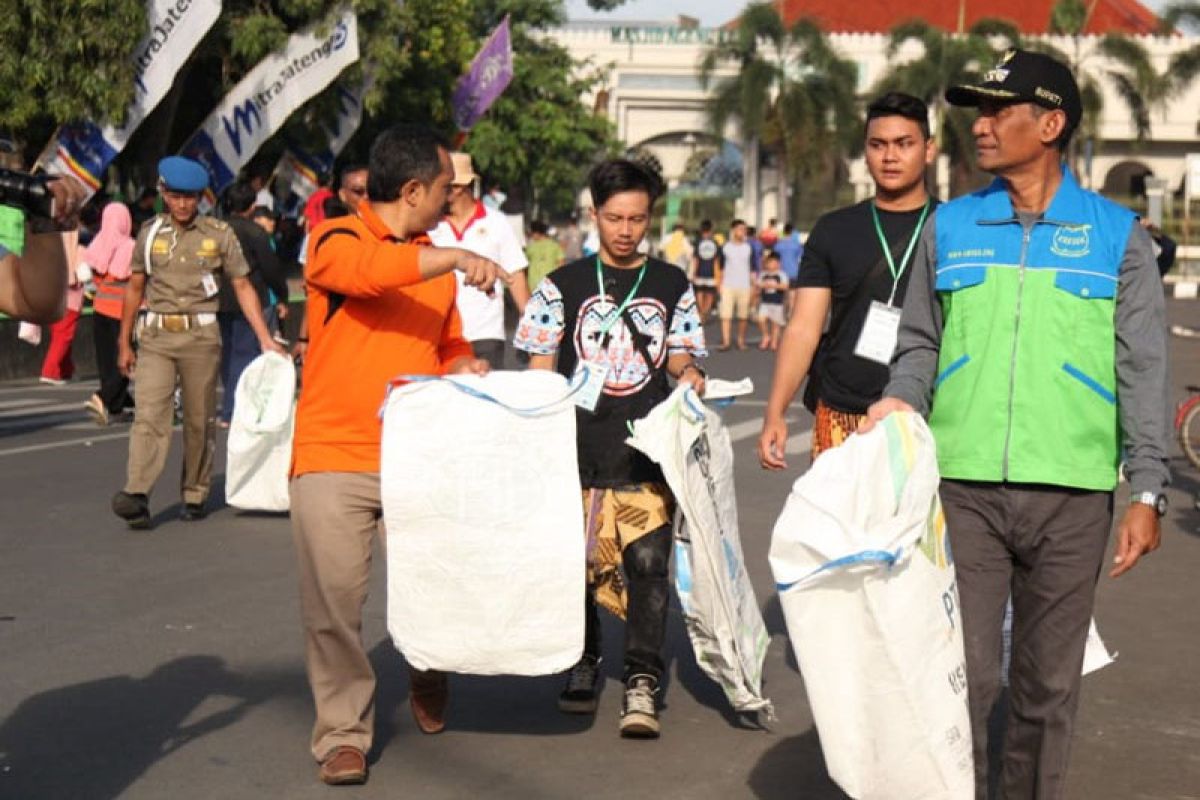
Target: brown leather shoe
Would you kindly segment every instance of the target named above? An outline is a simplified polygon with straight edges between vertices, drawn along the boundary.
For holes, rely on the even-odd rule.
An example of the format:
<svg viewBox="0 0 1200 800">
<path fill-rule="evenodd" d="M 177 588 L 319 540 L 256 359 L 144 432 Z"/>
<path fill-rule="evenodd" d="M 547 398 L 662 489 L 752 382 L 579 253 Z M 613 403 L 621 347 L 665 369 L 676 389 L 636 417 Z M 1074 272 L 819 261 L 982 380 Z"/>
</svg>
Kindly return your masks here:
<svg viewBox="0 0 1200 800">
<path fill-rule="evenodd" d="M 444 730 L 444 713 L 447 702 L 448 691 L 446 674 L 438 671 L 420 671 L 410 668 L 410 704 L 414 718 L 420 730 L 426 734 L 437 734 Z"/>
<path fill-rule="evenodd" d="M 364 753 L 358 749 L 351 746 L 339 746 L 330 753 L 321 764 L 319 772 L 319 779 L 324 783 L 330 785 L 341 785 L 364 784 L 367 779 L 367 765 Z"/>
</svg>

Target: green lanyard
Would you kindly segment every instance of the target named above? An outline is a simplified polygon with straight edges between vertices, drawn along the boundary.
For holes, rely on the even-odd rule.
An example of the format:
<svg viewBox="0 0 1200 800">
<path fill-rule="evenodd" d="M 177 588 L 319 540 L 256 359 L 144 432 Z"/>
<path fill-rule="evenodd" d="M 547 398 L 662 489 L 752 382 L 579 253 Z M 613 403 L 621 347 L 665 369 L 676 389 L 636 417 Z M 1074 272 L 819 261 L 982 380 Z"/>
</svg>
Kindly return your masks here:
<svg viewBox="0 0 1200 800">
<path fill-rule="evenodd" d="M 888 301 L 889 307 L 894 303 L 895 294 L 900 278 L 907 267 L 921 233 L 926 216 L 931 205 L 930 201 L 927 200 L 923 208 L 898 268 L 895 264 L 890 246 L 882 228 L 874 201 L 870 204 L 875 230 L 893 279 L 892 291 Z"/>
<path fill-rule="evenodd" d="M 609 332 L 619 319 L 636 295 L 643 279 L 646 269 L 646 262 L 643 262 L 635 282 L 632 288 L 613 316 L 602 328 L 600 332 L 600 338 L 603 347 L 607 347 L 607 340 Z M 596 273 L 600 300 L 604 300 L 606 296 L 604 288 L 601 257 L 596 255 Z"/>
</svg>

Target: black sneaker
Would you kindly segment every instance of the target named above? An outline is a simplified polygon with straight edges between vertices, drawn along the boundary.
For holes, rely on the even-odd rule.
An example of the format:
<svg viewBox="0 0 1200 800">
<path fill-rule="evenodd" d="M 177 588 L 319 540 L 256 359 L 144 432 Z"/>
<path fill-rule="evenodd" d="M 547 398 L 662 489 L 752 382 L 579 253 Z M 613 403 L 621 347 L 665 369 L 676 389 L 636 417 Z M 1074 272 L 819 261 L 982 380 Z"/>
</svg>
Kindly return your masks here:
<svg viewBox="0 0 1200 800">
<path fill-rule="evenodd" d="M 585 654 L 568 673 L 567 683 L 558 700 L 558 707 L 561 712 L 575 714 L 594 714 L 598 705 L 598 691 L 600 659 L 596 657 Z"/>
<path fill-rule="evenodd" d="M 134 494 L 119 490 L 114 496 L 111 505 L 113 512 L 118 516 L 125 520 L 131 529 L 148 529 L 150 525 L 150 518 L 147 495 L 139 493 Z"/>
<path fill-rule="evenodd" d="M 655 698 L 659 682 L 652 676 L 644 674 L 638 674 L 630 677 L 627 682 L 620 722 L 620 736 L 631 738 L 657 738 L 660 734 L 660 724 L 658 719 Z"/>
<path fill-rule="evenodd" d="M 202 503 L 185 503 L 180 515 L 181 521 L 198 521 L 204 519 L 207 515 L 207 511 Z"/>
</svg>

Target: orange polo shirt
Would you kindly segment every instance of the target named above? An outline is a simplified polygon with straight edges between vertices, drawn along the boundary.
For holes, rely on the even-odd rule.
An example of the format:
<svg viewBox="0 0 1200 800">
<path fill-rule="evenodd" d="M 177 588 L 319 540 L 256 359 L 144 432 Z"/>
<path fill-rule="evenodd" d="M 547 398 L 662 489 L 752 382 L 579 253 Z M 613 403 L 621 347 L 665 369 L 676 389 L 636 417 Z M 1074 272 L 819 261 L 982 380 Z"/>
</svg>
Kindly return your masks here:
<svg viewBox="0 0 1200 800">
<path fill-rule="evenodd" d="M 296 419 L 292 461 L 292 475 L 321 471 L 344 472 L 378 472 L 380 468 L 381 408 L 390 380 L 405 374 L 442 374 L 447 364 L 461 356 L 472 356 L 472 346 L 461 336 L 461 321 L 455 305 L 456 282 L 452 273 L 422 282 L 418 265 L 419 247 L 429 245 L 424 235 L 412 243 L 400 243 L 366 202 L 361 204 L 357 216 L 328 219 L 311 231 L 305 270 L 309 340 Z"/>
</svg>

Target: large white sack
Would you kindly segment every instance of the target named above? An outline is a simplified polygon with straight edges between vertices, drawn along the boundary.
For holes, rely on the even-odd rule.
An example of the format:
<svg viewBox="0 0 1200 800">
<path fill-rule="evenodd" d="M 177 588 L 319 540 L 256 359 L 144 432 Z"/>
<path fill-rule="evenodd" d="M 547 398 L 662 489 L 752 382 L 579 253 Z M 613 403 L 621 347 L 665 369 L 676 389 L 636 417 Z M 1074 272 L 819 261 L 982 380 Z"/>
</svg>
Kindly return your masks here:
<svg viewBox="0 0 1200 800">
<path fill-rule="evenodd" d="M 575 410 L 565 378 L 550 371 L 534 370 L 425 380 L 405 384 L 390 391 L 383 410 L 381 493 L 387 531 L 388 627 L 396 645 L 413 667 L 471 674 L 543 675 L 568 669 L 581 657 L 584 639 L 585 537 L 576 449 Z"/>
<path fill-rule="evenodd" d="M 247 365 L 236 386 L 235 406 L 227 440 L 226 501 L 230 506 L 244 510 L 285 511 L 289 509 L 288 475 L 290 467 L 294 420 L 296 375 L 295 366 L 290 358 L 276 353 L 264 353 Z"/>
<path fill-rule="evenodd" d="M 937 488 L 939 480 L 933 436 L 919 415 L 892 413 L 869 434 L 852 436 L 842 445 L 820 455 L 809 472 L 797 480 L 774 530 L 770 559 L 792 644 L 803 674 L 828 771 L 846 793 L 861 800 L 966 799 L 974 797 L 974 773 L 960 616 L 953 564 Z"/>
<path fill-rule="evenodd" d="M 733 453 L 729 435 L 718 414 L 703 405 L 689 386 L 682 385 L 643 419 L 633 422 L 633 435 L 627 442 L 659 464 L 680 509 L 675 530 L 675 583 L 687 629 L 698 664 L 725 692 L 732 706 L 740 712 L 759 712 L 768 719 L 772 714 L 771 702 L 762 693 L 762 670 L 769 638 L 746 568 L 738 530 L 737 507 L 733 476 Z"/>
</svg>

